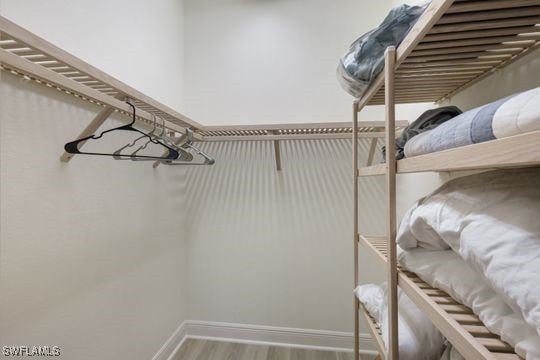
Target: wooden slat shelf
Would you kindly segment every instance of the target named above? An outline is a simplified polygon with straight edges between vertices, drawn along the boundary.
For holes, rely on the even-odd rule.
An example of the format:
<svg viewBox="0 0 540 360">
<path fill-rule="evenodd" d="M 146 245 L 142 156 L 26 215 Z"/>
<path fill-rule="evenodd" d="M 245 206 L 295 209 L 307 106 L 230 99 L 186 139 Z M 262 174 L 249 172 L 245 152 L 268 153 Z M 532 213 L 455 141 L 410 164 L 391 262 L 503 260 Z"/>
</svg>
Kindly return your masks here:
<svg viewBox="0 0 540 360">
<path fill-rule="evenodd" d="M 191 127 L 195 130 L 200 129 L 202 125 L 151 98 L 122 82 L 10 21 L 0 15 L 0 61 L 2 70 L 8 71 L 96 104 L 110 107 L 114 110 L 126 115 L 130 114 L 131 108 L 118 98 L 129 98 L 130 102 L 138 109 L 137 114 L 139 119 L 149 124 L 153 124 L 155 115 L 166 121 L 166 126 L 170 131 L 183 132 L 186 127 Z M 202 138 L 196 135 L 197 140 Z"/>
<path fill-rule="evenodd" d="M 472 85 L 501 68 L 513 62 L 540 47 L 540 0 L 475 0 L 469 1 L 433 0 L 397 49 L 395 84 L 395 103 L 432 102 L 440 101 Z M 384 73 L 380 73 L 359 101 L 359 110 L 366 105 L 377 105 L 384 104 Z M 412 92 L 422 80 L 422 75 L 426 75 L 429 83 L 434 85 L 431 92 Z M 417 69 L 414 77 L 407 70 Z M 464 67 L 475 67 L 470 71 L 463 71 Z M 405 89 L 398 84 L 409 85 Z"/>
<path fill-rule="evenodd" d="M 203 136 L 204 141 L 242 141 L 265 140 L 291 140 L 314 139 L 352 139 L 352 127 L 350 122 L 329 122 L 327 123 L 305 123 L 253 125 L 208 126 L 198 133 Z M 357 136 L 361 138 L 381 138 L 385 136 L 385 125 L 384 121 L 360 121 Z M 399 131 L 408 125 L 408 121 L 401 120 L 396 122 L 396 130 Z"/>
<path fill-rule="evenodd" d="M 490 141 L 412 157 L 397 161 L 397 173 L 406 173 L 436 171 L 451 171 L 481 169 L 487 169 L 536 166 L 540 165 L 540 131 L 537 131 Z M 358 169 L 358 176 L 373 176 L 386 174 L 386 167 L 384 163 Z"/>
<path fill-rule="evenodd" d="M 471 360 L 488 359 L 507 359 L 518 360 L 522 358 L 515 354 L 513 348 L 487 329 L 469 308 L 457 302 L 442 290 L 433 288 L 415 274 L 398 267 L 398 284 L 413 302 L 422 309 L 440 331 L 466 358 Z M 384 237 L 360 236 L 360 243 L 363 248 L 371 252 L 380 260 L 386 264 L 387 244 Z"/>
</svg>

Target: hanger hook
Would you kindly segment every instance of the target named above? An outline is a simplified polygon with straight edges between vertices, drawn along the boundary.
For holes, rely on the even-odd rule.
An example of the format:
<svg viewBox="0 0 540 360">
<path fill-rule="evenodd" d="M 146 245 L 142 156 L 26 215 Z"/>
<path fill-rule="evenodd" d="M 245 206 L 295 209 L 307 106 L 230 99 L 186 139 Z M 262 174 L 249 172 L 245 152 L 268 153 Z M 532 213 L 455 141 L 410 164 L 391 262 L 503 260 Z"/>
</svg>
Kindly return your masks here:
<svg viewBox="0 0 540 360">
<path fill-rule="evenodd" d="M 193 143 L 193 130 L 190 128 L 186 128 L 186 133 L 187 139 L 186 143 L 191 144 Z"/>
<path fill-rule="evenodd" d="M 160 135 L 160 137 L 164 137 L 163 136 L 165 132 L 165 120 L 162 118 L 161 117 L 162 123 L 162 131 Z"/>
<path fill-rule="evenodd" d="M 153 134 L 156 129 L 157 117 L 153 114 L 152 113 L 153 121 L 153 127 L 151 132 L 149 133 Z"/>
<path fill-rule="evenodd" d="M 136 120 L 136 109 L 134 105 L 130 103 L 129 98 L 126 101 L 126 102 L 130 107 L 131 105 L 132 111 L 132 121 L 129 125 L 131 126 L 135 124 Z"/>
</svg>

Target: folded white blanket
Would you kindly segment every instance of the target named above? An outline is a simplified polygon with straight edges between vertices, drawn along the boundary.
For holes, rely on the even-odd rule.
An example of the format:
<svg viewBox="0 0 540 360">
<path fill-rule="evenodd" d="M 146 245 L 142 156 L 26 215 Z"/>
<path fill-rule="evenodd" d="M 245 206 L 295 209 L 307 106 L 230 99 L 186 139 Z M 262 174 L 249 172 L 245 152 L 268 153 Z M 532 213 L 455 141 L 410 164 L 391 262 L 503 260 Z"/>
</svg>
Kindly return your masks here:
<svg viewBox="0 0 540 360">
<path fill-rule="evenodd" d="M 483 277 L 466 264 L 460 256 L 450 250 L 436 251 L 417 248 L 409 251 L 399 251 L 399 261 L 403 267 L 415 273 L 430 285 L 446 292 L 458 302 L 470 307 L 490 331 L 500 336 L 505 341 L 515 348 L 517 353 L 528 360 L 540 360 L 540 336 L 536 333 L 535 329 L 527 324 L 521 315 L 506 304 L 502 297 L 496 293 L 488 286 Z"/>
<path fill-rule="evenodd" d="M 440 359 L 444 344 L 444 339 L 440 333 L 427 317 L 403 292 L 399 291 L 398 297 L 399 315 L 398 321 L 399 355 L 401 360 L 436 360 Z M 388 341 L 388 323 L 387 290 L 386 283 L 381 286 L 370 284 L 360 286 L 355 289 L 355 293 L 358 298 L 364 305 L 371 316 L 375 318 L 381 329 L 383 340 L 387 347 Z"/>
<path fill-rule="evenodd" d="M 419 247 L 435 250 L 445 250 L 450 248 L 462 257 L 469 266 L 481 275 L 495 292 L 499 294 L 514 311 L 519 312 L 526 322 L 540 334 L 540 168 L 488 172 L 452 180 L 427 197 L 420 200 L 408 211 L 401 223 L 397 240 L 401 248 L 409 250 Z"/>
</svg>

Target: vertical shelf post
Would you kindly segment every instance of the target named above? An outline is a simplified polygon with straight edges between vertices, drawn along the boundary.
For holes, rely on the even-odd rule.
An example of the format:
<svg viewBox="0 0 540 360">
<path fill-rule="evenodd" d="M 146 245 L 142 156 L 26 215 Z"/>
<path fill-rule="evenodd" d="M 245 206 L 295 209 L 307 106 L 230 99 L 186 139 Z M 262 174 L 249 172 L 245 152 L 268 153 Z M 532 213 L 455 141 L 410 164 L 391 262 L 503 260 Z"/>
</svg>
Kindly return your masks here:
<svg viewBox="0 0 540 360">
<path fill-rule="evenodd" d="M 358 216 L 358 180 L 358 139 L 358 103 L 356 100 L 353 104 L 352 140 L 352 156 L 353 162 L 352 166 L 353 174 L 353 225 L 354 273 L 354 289 L 359 285 L 358 256 L 358 243 L 359 239 Z M 353 292 L 354 304 L 354 359 L 359 360 L 359 308 L 360 304 Z"/>
<path fill-rule="evenodd" d="M 389 341 L 388 346 L 388 360 L 399 360 L 398 319 L 397 259 L 396 242 L 396 187 L 395 124 L 394 74 L 395 76 L 396 51 L 394 47 L 389 47 L 385 52 L 385 109 L 386 143 L 386 171 L 387 231 L 387 247 L 388 251 L 387 268 L 388 300 L 388 316 L 389 332 L 388 337 Z"/>
<path fill-rule="evenodd" d="M 372 166 L 373 164 L 374 157 L 377 147 L 378 142 L 378 138 L 377 137 L 373 137 L 375 138 L 371 139 L 370 148 L 366 164 L 366 166 Z"/>
</svg>

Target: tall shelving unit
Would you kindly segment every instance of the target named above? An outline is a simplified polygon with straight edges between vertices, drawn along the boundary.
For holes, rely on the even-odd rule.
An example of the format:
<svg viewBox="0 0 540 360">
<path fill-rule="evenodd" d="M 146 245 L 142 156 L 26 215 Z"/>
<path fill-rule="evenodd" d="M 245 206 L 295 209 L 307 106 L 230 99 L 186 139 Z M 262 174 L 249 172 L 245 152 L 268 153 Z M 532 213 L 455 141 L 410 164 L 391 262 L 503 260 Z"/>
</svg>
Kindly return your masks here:
<svg viewBox="0 0 540 360">
<path fill-rule="evenodd" d="M 449 98 L 540 47 L 540 0 L 433 0 L 397 49 L 389 47 L 385 54 L 385 69 L 372 83 L 363 96 L 353 103 L 353 133 L 358 124 L 358 114 L 366 105 L 385 105 L 386 163 L 362 168 L 358 162 L 358 137 L 353 135 L 353 221 L 354 287 L 359 285 L 358 255 L 360 250 L 373 253 L 387 268 L 388 296 L 389 342 L 385 348 L 378 324 L 370 317 L 356 297 L 354 299 L 354 313 L 355 359 L 359 360 L 359 318 L 364 318 L 373 337 L 381 358 L 395 360 L 399 358 L 397 290 L 399 286 L 419 308 L 423 310 L 433 323 L 467 360 L 489 359 L 510 360 L 521 359 L 510 346 L 488 330 L 469 308 L 456 302 L 447 293 L 431 287 L 412 273 L 400 269 L 396 257 L 396 176 L 403 173 L 536 166 L 540 166 L 540 131 L 534 132 L 395 161 L 395 103 L 436 102 Z M 387 223 L 385 237 L 364 237 L 358 223 L 361 209 L 358 197 L 359 177 L 385 175 Z"/>
</svg>

